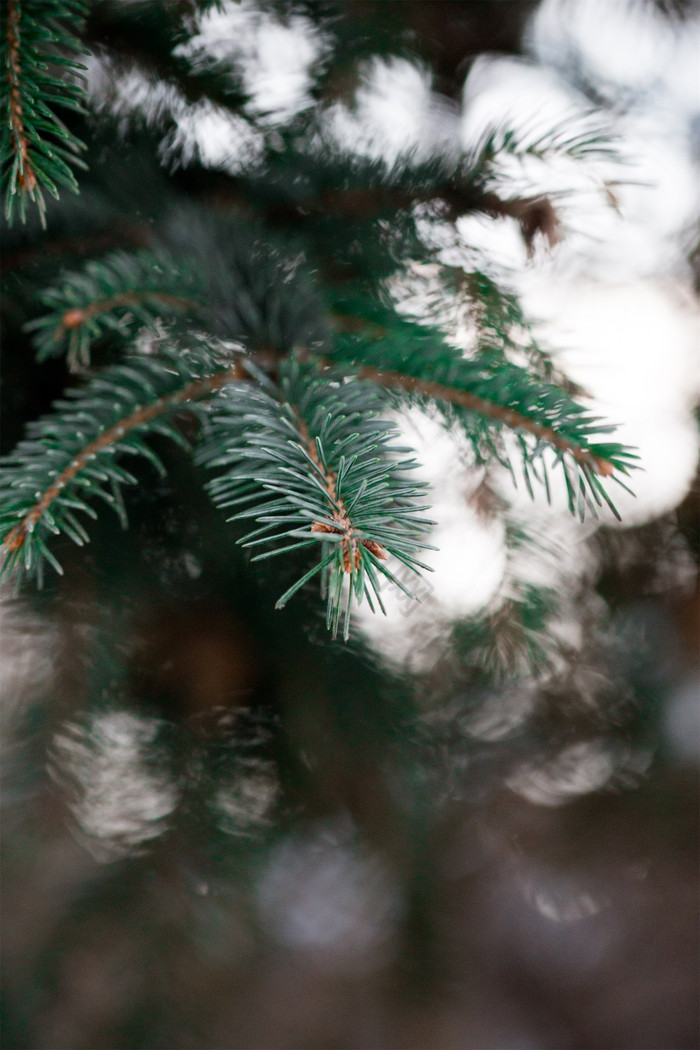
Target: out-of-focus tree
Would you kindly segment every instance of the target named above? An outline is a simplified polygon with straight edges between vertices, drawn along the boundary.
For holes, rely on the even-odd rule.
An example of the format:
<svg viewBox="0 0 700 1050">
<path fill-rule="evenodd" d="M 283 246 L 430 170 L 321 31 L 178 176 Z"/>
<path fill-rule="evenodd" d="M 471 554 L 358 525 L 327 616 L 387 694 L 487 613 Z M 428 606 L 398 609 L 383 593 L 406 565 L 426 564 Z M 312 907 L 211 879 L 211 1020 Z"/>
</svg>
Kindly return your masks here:
<svg viewBox="0 0 700 1050">
<path fill-rule="evenodd" d="M 664 719 L 691 679 L 694 585 L 698 552 L 693 490 L 676 514 L 620 532 L 614 496 L 634 485 L 638 460 L 540 337 L 497 245 L 504 229 L 516 235 L 524 268 L 567 238 L 567 198 L 582 182 L 611 210 L 628 175 L 607 101 L 591 109 L 587 80 L 561 117 L 522 118 L 514 111 L 468 124 L 477 100 L 461 94 L 471 63 L 488 50 L 517 55 L 536 2 L 101 2 L 9 0 L 4 7 L 2 164 L 7 223 L 3 264 L 5 440 L 2 481 L 7 734 L 5 898 L 8 1047 L 589 1047 L 693 1046 L 692 772 Z M 456 505 L 470 524 L 463 545 L 481 543 L 492 596 L 470 615 L 451 613 L 439 594 L 459 564 L 434 563 L 436 543 Z M 464 231 L 476 217 L 487 233 L 475 244 Z M 665 17 L 691 17 L 683 5 L 664 4 Z M 568 572 L 573 543 L 584 567 Z"/>
</svg>

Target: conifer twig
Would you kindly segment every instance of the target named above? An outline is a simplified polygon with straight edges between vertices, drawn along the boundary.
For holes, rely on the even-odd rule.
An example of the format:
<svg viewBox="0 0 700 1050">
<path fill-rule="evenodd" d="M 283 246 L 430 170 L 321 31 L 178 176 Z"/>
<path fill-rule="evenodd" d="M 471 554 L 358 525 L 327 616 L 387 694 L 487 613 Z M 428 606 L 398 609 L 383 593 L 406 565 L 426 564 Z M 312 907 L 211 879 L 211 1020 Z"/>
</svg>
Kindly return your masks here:
<svg viewBox="0 0 700 1050">
<path fill-rule="evenodd" d="M 61 352 L 66 336 L 68 364 L 72 367 L 89 364 L 91 343 L 109 331 L 134 334 L 132 321 L 152 326 L 160 318 L 170 313 L 201 313 L 204 291 L 196 267 L 181 262 L 160 247 L 131 253 L 116 251 L 98 260 L 90 261 L 82 269 L 62 274 L 60 280 L 43 291 L 41 299 L 49 312 L 27 323 L 26 330 L 35 332 L 34 341 L 40 361 Z"/>
<path fill-rule="evenodd" d="M 416 597 L 385 564 L 390 554 L 413 573 L 429 568 L 417 559 L 417 552 L 428 547 L 422 537 L 432 522 L 417 516 L 424 509 L 425 484 L 409 479 L 416 461 L 397 458 L 410 449 L 393 447 L 394 425 L 379 417 L 384 398 L 371 384 L 349 382 L 345 367 L 321 376 L 296 354 L 277 362 L 274 374 L 260 367 L 264 360 L 259 353 L 241 364 L 258 381 L 225 390 L 210 417 L 207 440 L 196 458 L 215 473 L 207 487 L 215 503 L 223 509 L 235 509 L 231 520 L 255 519 L 257 527 L 240 540 L 243 546 L 271 548 L 253 556 L 256 561 L 307 548 L 320 549 L 320 559 L 288 588 L 275 604 L 279 609 L 316 574 L 322 573 L 322 592 L 327 598 L 327 625 L 335 638 L 344 614 L 344 637 L 348 637 L 351 602 L 366 599 L 383 607 L 380 592 L 383 578 L 389 580 L 410 597 Z"/>
<path fill-rule="evenodd" d="M 511 408 L 506 407 L 462 389 L 445 384 L 363 364 L 358 367 L 357 378 L 366 379 L 385 388 L 401 390 L 451 404 L 472 411 L 512 429 L 522 430 L 547 443 L 561 452 L 569 454 L 577 463 L 588 468 L 603 477 L 610 477 L 614 471 L 612 464 L 581 447 L 559 433 L 553 428 L 537 422 Z M 333 367 L 333 362 L 328 358 L 319 356 L 315 358 L 322 368 Z M 310 359 L 312 355 L 304 352 L 297 352 L 301 360 Z"/>
<path fill-rule="evenodd" d="M 238 361 L 234 365 L 191 381 L 180 389 L 159 398 L 152 404 L 142 406 L 103 431 L 93 440 L 84 446 L 38 498 L 30 510 L 4 539 L 3 546 L 8 553 L 21 549 L 37 523 L 69 482 L 81 472 L 96 453 L 119 441 L 125 434 L 182 404 L 207 397 L 215 393 L 228 382 L 249 377 Z"/>
<path fill-rule="evenodd" d="M 362 544 L 365 548 L 381 560 L 385 560 L 387 556 L 384 547 L 378 542 L 364 538 L 358 538 L 343 500 L 337 493 L 337 474 L 329 468 L 324 468 L 319 458 L 315 443 L 311 438 L 305 421 L 295 412 L 298 428 L 308 453 L 323 479 L 331 503 L 336 507 L 337 513 L 327 521 L 314 521 L 311 526 L 311 532 L 342 535 L 341 545 L 343 571 L 350 575 L 354 569 L 359 569 L 361 562 L 361 555 L 358 544 Z"/>
<path fill-rule="evenodd" d="M 84 79 L 79 71 L 86 68 L 75 59 L 84 49 L 78 35 L 84 19 L 87 0 L 6 0 L 4 30 L 0 36 L 2 115 L 0 123 L 0 155 L 2 159 L 2 179 L 6 192 L 6 217 L 11 220 L 16 206 L 24 222 L 27 198 L 37 205 L 42 226 L 45 222 L 44 189 L 57 199 L 60 185 L 78 191 L 73 167 L 86 167 L 79 154 L 86 146 L 55 113 L 56 106 L 83 113 Z"/>
<path fill-rule="evenodd" d="M 7 11 L 7 78 L 9 82 L 9 122 L 12 148 L 15 155 L 18 169 L 17 180 L 20 191 L 26 191 L 33 198 L 37 180 L 29 156 L 29 143 L 25 130 L 21 86 L 20 43 L 20 21 L 18 0 L 8 0 Z"/>
<path fill-rule="evenodd" d="M 136 306 L 147 301 L 173 309 L 186 311 L 199 309 L 199 304 L 193 300 L 165 292 L 146 290 L 134 290 L 91 302 L 82 307 L 72 307 L 63 312 L 60 324 L 53 330 L 53 337 L 57 342 L 67 331 L 80 328 L 92 318 L 108 312 L 115 308 L 125 306 Z"/>
<path fill-rule="evenodd" d="M 614 468 L 611 464 L 559 434 L 551 427 L 539 423 L 510 408 L 505 407 L 469 392 L 440 383 L 390 371 L 385 371 L 362 365 L 357 373 L 359 377 L 389 388 L 398 388 L 440 401 L 444 401 L 475 412 L 511 428 L 524 430 L 533 436 L 548 443 L 559 451 L 570 454 L 577 463 L 588 467 L 603 477 L 612 476 Z"/>
</svg>

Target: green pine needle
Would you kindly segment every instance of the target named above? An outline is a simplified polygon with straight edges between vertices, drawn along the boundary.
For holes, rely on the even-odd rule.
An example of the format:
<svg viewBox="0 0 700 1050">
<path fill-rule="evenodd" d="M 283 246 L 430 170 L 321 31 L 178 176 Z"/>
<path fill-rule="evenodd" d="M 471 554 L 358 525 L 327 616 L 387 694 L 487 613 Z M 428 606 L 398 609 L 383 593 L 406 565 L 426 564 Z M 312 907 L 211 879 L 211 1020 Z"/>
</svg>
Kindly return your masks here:
<svg viewBox="0 0 700 1050">
<path fill-rule="evenodd" d="M 597 417 L 558 386 L 539 378 L 532 370 L 515 364 L 489 346 L 470 357 L 451 345 L 433 328 L 396 316 L 389 323 L 386 308 L 367 300 L 363 305 L 363 315 L 336 335 L 336 352 L 332 361 L 358 367 L 361 375 L 385 388 L 391 400 L 437 406 L 448 423 L 460 423 L 479 463 L 495 460 L 509 469 L 514 481 L 513 452 L 505 434 L 516 433 L 517 462 L 530 495 L 533 479 L 550 491 L 543 452 L 552 447 L 564 473 L 571 512 L 582 518 L 587 510 L 595 515 L 603 499 L 617 516 L 617 512 L 600 478 L 610 476 L 617 483 L 634 468 L 638 457 L 622 444 L 601 439 L 615 428 Z"/>
<path fill-rule="evenodd" d="M 79 71 L 85 68 L 74 56 L 86 53 L 79 38 L 87 8 L 86 0 L 64 0 L 48 3 L 44 0 L 6 0 L 3 30 L 0 34 L 0 61 L 2 90 L 0 105 L 4 114 L 0 131 L 0 173 L 6 199 L 5 215 L 11 222 L 17 210 L 25 221 L 28 200 L 35 203 L 44 226 L 46 209 L 44 190 L 57 199 L 60 185 L 78 192 L 73 168 L 86 167 L 79 154 L 86 148 L 55 113 L 56 106 L 83 113 L 84 79 Z"/>
<path fill-rule="evenodd" d="M 424 567 L 415 556 L 428 545 L 422 539 L 431 522 L 419 516 L 425 487 L 409 478 L 408 472 L 416 466 L 415 460 L 400 459 L 391 443 L 396 427 L 378 417 L 383 402 L 373 385 L 348 380 L 340 370 L 320 375 L 312 365 L 302 365 L 292 358 L 282 366 L 278 385 L 243 383 L 229 388 L 218 401 L 207 442 L 198 459 L 216 474 L 208 487 L 215 502 L 223 508 L 238 508 L 232 519 L 254 519 L 258 526 L 240 541 L 247 546 L 274 544 L 273 550 L 257 555 L 257 559 L 316 545 L 320 547 L 319 560 L 287 589 L 276 604 L 280 608 L 311 578 L 320 573 L 327 598 L 327 622 L 335 637 L 343 620 L 343 636 L 348 637 L 351 603 L 376 596 L 381 608 L 377 571 L 405 590 L 383 562 L 392 555 L 417 574 Z"/>
<path fill-rule="evenodd" d="M 160 248 L 128 253 L 121 251 L 113 252 L 101 259 L 88 262 L 82 270 L 61 274 L 60 283 L 42 290 L 40 300 L 48 312 L 28 323 L 24 328 L 35 333 L 33 340 L 40 361 L 65 352 L 72 370 L 89 365 L 91 345 L 109 331 L 131 341 L 140 327 L 153 328 L 158 320 L 185 314 L 199 314 L 203 291 L 200 273 L 186 260 L 178 260 Z"/>
<path fill-rule="evenodd" d="M 46 544 L 55 535 L 64 534 L 80 546 L 90 538 L 78 514 L 96 518 L 95 499 L 115 510 L 123 524 L 127 522 L 120 489 L 137 481 L 121 463 L 125 455 L 145 457 L 161 474 L 165 470 L 147 440 L 149 433 L 164 434 L 186 448 L 190 447 L 170 419 L 174 411 L 202 396 L 211 396 L 227 370 L 216 371 L 210 357 L 202 353 L 181 354 L 164 352 L 159 358 L 144 358 L 106 369 L 81 388 L 68 391 L 66 400 L 55 403 L 55 411 L 30 425 L 27 436 L 0 464 L 0 538 L 4 557 L 0 577 L 15 573 L 18 581 L 26 573 L 42 584 L 45 562 L 61 573 L 61 566 Z"/>
</svg>

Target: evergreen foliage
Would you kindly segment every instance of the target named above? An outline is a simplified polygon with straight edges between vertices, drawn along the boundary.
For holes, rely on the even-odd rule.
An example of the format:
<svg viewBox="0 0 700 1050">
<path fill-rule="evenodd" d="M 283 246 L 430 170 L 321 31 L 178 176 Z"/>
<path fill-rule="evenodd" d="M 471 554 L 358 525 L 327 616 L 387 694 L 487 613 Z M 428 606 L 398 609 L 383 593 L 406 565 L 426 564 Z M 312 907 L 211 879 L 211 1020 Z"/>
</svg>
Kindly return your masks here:
<svg viewBox="0 0 700 1050">
<path fill-rule="evenodd" d="M 606 481 L 622 482 L 635 456 L 605 436 L 612 428 L 581 405 L 533 336 L 516 296 L 487 272 L 439 262 L 438 301 L 465 308 L 477 327 L 477 345 L 467 353 L 453 341 L 437 306 L 433 323 L 410 318 L 382 289 L 421 250 L 420 213 L 428 202 L 442 223 L 474 211 L 518 220 L 529 250 L 538 233 L 553 242 L 557 237 L 555 213 L 547 198 L 516 199 L 494 194 L 500 155 L 565 156 L 583 164 L 596 152 L 607 157 L 614 149 L 589 115 L 534 136 L 532 129 L 492 128 L 470 158 L 407 156 L 391 166 L 316 143 L 321 126 L 313 112 L 303 116 L 307 131 L 268 151 L 263 163 L 244 169 L 233 181 L 262 218 L 293 226 L 293 239 L 276 246 L 264 226 L 244 220 L 214 222 L 199 211 L 165 219 L 154 246 L 130 252 L 121 248 L 67 273 L 37 292 L 41 312 L 27 323 L 39 361 L 65 353 L 71 370 L 91 369 L 84 387 L 30 427 L 29 436 L 3 463 L 5 572 L 20 566 L 42 580 L 44 561 L 59 568 L 47 540 L 63 531 L 78 543 L 88 537 L 74 512 L 93 513 L 92 494 L 124 514 L 119 487 L 135 480 L 120 463 L 124 453 L 154 456 L 148 432 L 178 433 L 169 416 L 187 400 L 208 400 L 205 444 L 197 459 L 216 473 L 207 486 L 217 505 L 251 504 L 234 516 L 252 518 L 259 529 L 241 539 L 245 544 L 294 540 L 256 557 L 315 548 L 320 554 L 279 600 L 279 606 L 320 571 L 334 635 L 344 607 L 347 639 L 351 598 L 378 596 L 380 576 L 406 587 L 383 562 L 387 552 L 414 571 L 420 567 L 415 554 L 425 544 L 424 487 L 410 482 L 387 441 L 395 427 L 381 420 L 381 411 L 418 403 L 464 429 L 478 463 L 498 462 L 549 492 L 548 456 L 563 473 L 572 514 L 612 504 Z M 78 103 L 78 88 L 70 81 L 28 76 L 41 46 L 77 47 L 59 26 L 78 23 L 84 7 L 66 3 L 48 28 L 40 29 L 31 4 L 14 0 L 8 13 L 10 34 L 8 111 L 15 161 L 4 173 L 9 203 L 32 189 L 30 161 L 49 187 L 78 141 L 57 122 L 66 143 L 55 156 L 17 115 L 28 94 Z M 95 372 L 91 347 L 104 346 L 125 361 Z M 58 169 L 37 161 L 22 139 L 23 133 Z M 217 348 L 229 347 L 229 379 L 216 361 Z M 331 272 L 339 263 L 349 270 L 340 282 Z M 395 223 L 390 238 L 383 232 L 388 219 Z M 344 223 L 346 250 L 338 251 Z M 227 103 L 247 107 L 238 95 Z M 171 74 L 182 74 L 181 56 Z M 317 273 L 299 261 L 306 255 Z"/>
<path fill-rule="evenodd" d="M 57 403 L 53 414 L 38 420 L 29 427 L 28 436 L 6 460 L 3 476 L 2 526 L 6 556 L 2 571 L 33 572 L 41 584 L 45 560 L 61 573 L 61 565 L 46 545 L 47 536 L 64 534 L 81 546 L 89 538 L 75 511 L 95 517 L 96 511 L 86 500 L 95 496 L 114 509 L 125 525 L 126 517 L 120 486 L 137 481 L 117 460 L 125 454 L 146 456 L 159 473 L 164 470 L 157 455 L 144 440 L 145 433 L 161 433 L 188 446 L 168 417 L 171 413 L 220 387 L 229 373 L 225 370 L 212 371 L 211 357 L 207 375 L 202 379 L 202 366 L 207 359 L 162 350 L 158 361 L 145 358 L 104 369 L 85 388 L 66 391 L 69 399 Z"/>
<path fill-rule="evenodd" d="M 115 252 L 100 260 L 88 262 L 83 271 L 62 274 L 61 285 L 45 289 L 41 295 L 41 303 L 49 312 L 27 324 L 26 329 L 36 333 L 33 340 L 39 361 L 66 352 L 71 369 L 89 366 L 91 344 L 106 332 L 117 332 L 127 344 L 144 327 L 156 328 L 158 320 L 183 313 L 198 314 L 202 293 L 197 273 L 180 268 L 175 259 L 162 251 L 144 250 L 135 253 Z"/>
<path fill-rule="evenodd" d="M 64 186 L 76 192 L 79 188 L 72 168 L 85 166 L 79 154 L 86 146 L 63 121 L 54 108 L 82 113 L 84 92 L 80 70 L 86 68 L 74 57 L 84 52 L 80 37 L 87 6 L 86 0 L 63 0 L 58 4 L 41 0 L 6 0 L 3 31 L 0 37 L 0 65 L 3 71 L 0 104 L 5 115 L 0 134 L 0 161 L 3 182 L 6 187 L 6 217 L 11 220 L 16 210 L 24 222 L 28 200 L 36 205 L 44 223 L 46 206 L 43 190 L 58 198 L 58 186 Z"/>
<path fill-rule="evenodd" d="M 336 369 L 318 372 L 311 366 L 302 367 L 294 359 L 282 368 L 278 386 L 259 373 L 259 387 L 228 388 L 220 412 L 216 416 L 200 460 L 221 473 L 208 485 L 215 502 L 223 508 L 254 502 L 255 508 L 239 511 L 233 518 L 254 517 L 260 527 L 242 538 L 243 546 L 252 547 L 290 539 L 295 542 L 255 556 L 254 560 L 321 544 L 321 560 L 282 595 L 276 605 L 280 608 L 317 572 L 324 573 L 323 590 L 328 596 L 327 626 L 336 634 L 344 607 L 344 636 L 348 639 L 351 600 L 366 597 L 372 608 L 372 593 L 381 607 L 381 577 L 386 577 L 411 596 L 410 592 L 383 563 L 389 554 L 412 570 L 427 567 L 415 559 L 427 521 L 418 517 L 426 487 L 410 481 L 405 474 L 416 462 L 396 459 L 398 453 L 409 451 L 388 444 L 396 428 L 377 417 L 381 401 L 372 385 L 349 378 Z"/>
<path fill-rule="evenodd" d="M 642 1045 L 653 1002 L 635 1028 L 627 995 L 619 995 L 626 1024 L 592 1025 L 588 982 L 598 973 L 600 1016 L 611 1017 L 608 958 L 645 994 L 656 972 L 660 911 L 683 900 L 688 786 L 668 776 L 636 792 L 664 738 L 661 713 L 670 677 L 671 601 L 686 593 L 694 520 L 687 546 L 670 517 L 648 528 L 605 528 L 639 461 L 543 338 L 520 293 L 535 255 L 536 281 L 546 281 L 551 251 L 577 221 L 566 178 L 603 208 L 613 208 L 619 150 L 603 113 L 572 101 L 567 120 L 527 119 L 501 111 L 467 142 L 470 94 L 458 110 L 468 62 L 479 51 L 513 53 L 534 0 L 177 0 L 9 0 L 5 88 L 7 230 L 2 265 L 4 367 L 0 493 L 0 605 L 9 653 L 6 825 L 8 1041 L 17 1046 L 172 1047 L 545 1044 L 553 1031 L 569 1046 Z M 367 86 L 404 73 L 423 88 L 425 138 L 402 150 L 363 136 Z M 76 196 L 54 165 L 78 154 L 78 140 L 88 143 Z M 56 108 L 66 127 L 44 116 L 24 144 L 18 105 L 30 115 Z M 669 937 L 669 981 L 689 969 L 680 938 Z M 264 51 L 293 66 L 283 98 Z M 89 52 L 85 113 L 74 60 Z M 512 269 L 498 256 L 499 233 L 511 235 Z M 672 1024 L 657 1045 L 687 1045 Z"/>
</svg>

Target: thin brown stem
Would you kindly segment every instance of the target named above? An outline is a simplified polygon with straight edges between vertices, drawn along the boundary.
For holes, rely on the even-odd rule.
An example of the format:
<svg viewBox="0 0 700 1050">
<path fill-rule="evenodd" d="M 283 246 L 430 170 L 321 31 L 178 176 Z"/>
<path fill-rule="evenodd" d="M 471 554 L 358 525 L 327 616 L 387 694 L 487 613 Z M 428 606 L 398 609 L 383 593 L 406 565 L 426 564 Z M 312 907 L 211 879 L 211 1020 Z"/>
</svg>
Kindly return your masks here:
<svg viewBox="0 0 700 1050">
<path fill-rule="evenodd" d="M 611 464 L 559 434 L 553 428 L 536 422 L 518 412 L 463 390 L 432 381 L 417 378 L 392 371 L 385 371 L 369 366 L 361 366 L 358 371 L 359 378 L 368 379 L 377 384 L 389 388 L 397 388 L 459 406 L 506 425 L 511 428 L 523 430 L 560 451 L 568 453 L 576 462 L 593 470 L 601 476 L 611 476 L 614 469 Z"/>
<path fill-rule="evenodd" d="M 104 299 L 96 300 L 83 307 L 74 307 L 67 310 L 63 313 L 61 321 L 54 331 L 54 339 L 59 340 L 67 331 L 79 328 L 93 318 L 121 306 L 136 306 L 141 303 L 150 301 L 169 308 L 184 311 L 191 311 L 199 309 L 201 305 L 190 299 L 155 290 L 131 290 Z"/>
<path fill-rule="evenodd" d="M 512 218 L 518 221 L 523 239 L 529 257 L 533 254 L 535 237 L 539 233 L 552 249 L 561 241 L 561 226 L 558 213 L 550 198 L 545 195 L 526 197 L 502 198 L 494 192 L 472 190 L 466 193 L 457 187 L 447 187 L 439 194 L 449 207 L 453 222 L 462 215 L 472 212 L 479 212 L 494 218 Z"/>
<path fill-rule="evenodd" d="M 29 142 L 24 129 L 24 117 L 21 93 L 20 37 L 20 15 L 17 0 L 8 0 L 7 13 L 7 77 L 10 86 L 9 99 L 9 119 L 11 147 L 17 159 L 18 168 L 17 179 L 18 186 L 33 196 L 37 181 L 29 156 Z"/>
<path fill-rule="evenodd" d="M 358 368 L 358 378 L 367 379 L 378 385 L 388 388 L 400 389 L 459 406 L 517 430 L 523 430 L 560 451 L 567 453 L 579 464 L 587 467 L 603 477 L 611 476 L 615 470 L 611 464 L 564 437 L 551 427 L 536 422 L 516 411 L 469 392 L 440 383 L 370 366 L 364 365 Z M 334 363 L 330 358 L 318 356 L 316 360 L 321 368 L 332 367 Z M 311 360 L 312 354 L 301 351 L 301 360 Z"/>
<path fill-rule="evenodd" d="M 4 252 L 0 261 L 0 273 L 4 273 L 35 266 L 56 259 L 66 260 L 72 256 L 94 255 L 118 248 L 136 249 L 148 247 L 154 242 L 151 232 L 142 225 L 122 226 L 117 230 L 104 230 L 83 236 L 71 237 L 61 237 L 51 240 L 42 240 L 40 244 Z"/>
<path fill-rule="evenodd" d="M 336 509 L 336 513 L 327 521 L 322 522 L 314 521 L 311 527 L 312 532 L 341 535 L 344 539 L 340 540 L 343 568 L 346 573 L 352 573 L 353 569 L 358 569 L 361 563 L 360 544 L 383 561 L 386 557 L 386 552 L 383 546 L 375 541 L 359 538 L 342 500 L 337 493 L 337 474 L 322 466 L 315 442 L 309 433 L 306 423 L 294 409 L 298 429 L 306 450 L 322 477 L 330 500 Z"/>
</svg>

